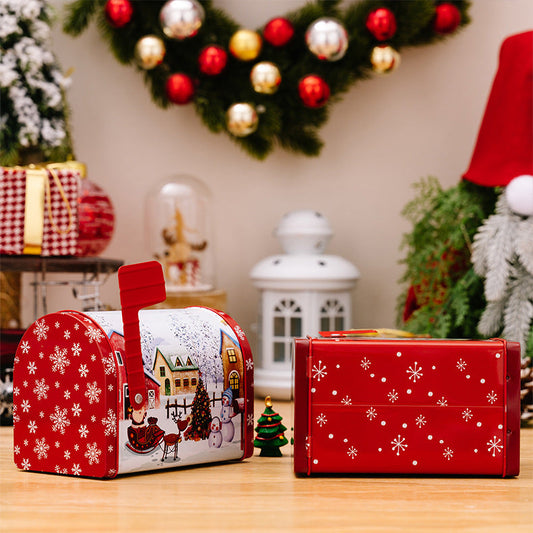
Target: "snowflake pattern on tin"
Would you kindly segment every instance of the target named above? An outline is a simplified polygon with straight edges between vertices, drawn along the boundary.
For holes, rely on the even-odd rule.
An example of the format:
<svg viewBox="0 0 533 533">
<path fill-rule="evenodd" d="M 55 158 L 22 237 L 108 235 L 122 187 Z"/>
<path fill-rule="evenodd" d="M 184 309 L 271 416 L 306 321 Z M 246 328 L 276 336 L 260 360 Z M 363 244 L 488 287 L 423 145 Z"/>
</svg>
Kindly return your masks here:
<svg viewBox="0 0 533 533">
<path fill-rule="evenodd" d="M 370 421 L 375 420 L 373 419 L 377 417 L 377 412 L 375 408 L 374 407 L 370 407 L 366 412 L 366 416 Z"/>
<path fill-rule="evenodd" d="M 398 435 L 395 439 L 391 441 L 393 451 L 396 451 L 396 455 L 399 456 L 401 452 L 405 451 L 409 445 L 405 443 L 406 439 L 399 434 Z"/>
<path fill-rule="evenodd" d="M 61 373 L 59 374 L 64 374 L 66 369 L 70 364 L 70 361 L 67 356 L 67 348 L 59 348 L 57 345 L 54 349 L 54 353 L 49 356 L 52 363 L 52 371 Z"/>
<path fill-rule="evenodd" d="M 399 396 L 398 392 L 394 389 L 388 393 L 387 397 L 389 401 L 389 402 L 394 403 L 398 400 Z"/>
<path fill-rule="evenodd" d="M 350 446 L 348 449 L 347 454 L 352 460 L 356 458 L 358 454 L 358 450 L 353 446 Z"/>
<path fill-rule="evenodd" d="M 424 415 L 420 414 L 415 420 L 415 423 L 419 429 L 426 425 L 427 421 Z"/>
<path fill-rule="evenodd" d="M 325 414 L 324 413 L 320 413 L 316 418 L 316 421 L 318 425 L 322 428 L 327 422 L 327 418 Z"/>
<path fill-rule="evenodd" d="M 312 368 L 312 375 L 313 379 L 315 379 L 319 382 L 327 375 L 326 366 L 327 365 L 323 365 L 321 360 L 319 360 L 318 365 L 314 365 Z"/>
<path fill-rule="evenodd" d="M 488 403 L 492 405 L 497 401 L 498 397 L 497 393 L 493 390 L 491 392 L 487 394 L 487 399 Z"/>
<path fill-rule="evenodd" d="M 421 379 L 423 375 L 422 371 L 422 367 L 419 367 L 417 362 L 415 360 L 414 365 L 413 365 L 409 367 L 406 371 L 409 375 L 408 379 L 413 381 L 413 383 L 417 383 L 417 380 Z"/>
<path fill-rule="evenodd" d="M 461 357 L 457 362 L 456 366 L 459 371 L 461 372 L 465 371 L 467 367 L 467 364 Z"/>
<path fill-rule="evenodd" d="M 33 333 L 36 335 L 38 341 L 40 341 L 44 339 L 47 339 L 47 335 L 49 330 L 49 326 L 47 325 L 46 324 L 44 319 L 40 319 L 42 320 L 37 320 L 34 325 Z"/>
<path fill-rule="evenodd" d="M 498 438 L 495 436 L 493 436 L 492 439 L 487 442 L 488 451 L 492 454 L 492 457 L 496 457 L 496 453 L 501 453 L 503 449 L 502 440 Z"/>
<path fill-rule="evenodd" d="M 472 411 L 468 408 L 467 408 L 463 410 L 462 414 L 462 418 L 467 422 L 471 420 L 473 416 L 473 415 Z"/>
<path fill-rule="evenodd" d="M 368 358 L 364 357 L 361 361 L 361 366 L 364 370 L 368 370 L 369 369 L 371 365 L 371 361 Z"/>
</svg>

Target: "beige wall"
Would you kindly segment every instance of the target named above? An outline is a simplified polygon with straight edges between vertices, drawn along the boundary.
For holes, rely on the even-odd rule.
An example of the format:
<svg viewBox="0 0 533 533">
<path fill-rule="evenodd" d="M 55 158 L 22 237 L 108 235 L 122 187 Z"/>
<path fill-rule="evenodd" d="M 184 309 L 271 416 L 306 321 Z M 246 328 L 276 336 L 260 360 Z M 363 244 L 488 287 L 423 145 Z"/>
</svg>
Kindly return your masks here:
<svg viewBox="0 0 533 533">
<path fill-rule="evenodd" d="M 64 69 L 74 67 L 73 84 L 67 95 L 72 111 L 72 128 L 77 157 L 88 164 L 90 178 L 105 188 L 115 203 L 117 218 L 116 233 L 104 256 L 135 262 L 149 259 L 149 250 L 143 245 L 143 203 L 148 190 L 158 181 L 175 173 L 187 173 L 206 181 L 216 201 L 212 215 L 216 226 L 217 285 L 228 291 L 228 311 L 249 334 L 256 319 L 259 296 L 249 279 L 249 271 L 257 261 L 280 250 L 272 231 L 283 214 L 297 208 L 314 208 L 328 217 L 335 233 L 327 252 L 341 255 L 356 264 L 362 274 L 354 294 L 354 327 L 393 327 L 401 268 L 398 264 L 401 235 L 410 228 L 399 212 L 414 193 L 410 184 L 430 174 L 438 177 L 445 186 L 454 185 L 468 165 L 495 70 L 500 43 L 507 36 L 533 27 L 533 3 L 529 0 L 474 0 L 471 9 L 473 22 L 461 34 L 437 45 L 403 50 L 401 67 L 390 75 L 360 82 L 332 110 L 330 120 L 321 131 L 326 144 L 320 158 L 308 158 L 278 151 L 262 163 L 250 158 L 224 135 L 212 135 L 197 118 L 192 105 L 163 111 L 153 104 L 138 72 L 115 61 L 94 27 L 77 39 L 63 35 L 58 27 L 54 32 L 54 49 Z M 243 25 L 258 28 L 270 17 L 280 15 L 303 4 L 304 0 L 266 1 L 215 0 Z M 49 311 L 76 305 L 64 291 L 53 299 Z M 105 300 L 119 307 L 115 280 L 106 283 Z M 27 316 L 31 302 L 29 291 L 25 295 Z"/>
</svg>

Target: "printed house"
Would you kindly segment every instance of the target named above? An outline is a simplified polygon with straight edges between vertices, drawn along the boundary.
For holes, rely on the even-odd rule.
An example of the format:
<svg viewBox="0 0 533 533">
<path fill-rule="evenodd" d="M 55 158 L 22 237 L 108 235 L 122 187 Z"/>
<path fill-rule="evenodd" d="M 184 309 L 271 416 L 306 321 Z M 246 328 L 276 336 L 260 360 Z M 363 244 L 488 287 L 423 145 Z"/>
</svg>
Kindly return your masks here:
<svg viewBox="0 0 533 533">
<path fill-rule="evenodd" d="M 125 344 L 123 335 L 113 330 L 109 335 L 110 343 L 114 349 L 117 362 L 118 386 L 120 391 L 118 403 L 119 413 L 123 413 L 123 418 L 128 420 L 130 413 L 130 404 L 126 370 L 124 363 Z M 160 408 L 160 384 L 151 373 L 144 369 L 145 384 L 148 396 L 148 409 Z"/>
<path fill-rule="evenodd" d="M 243 364 L 243 357 L 238 344 L 229 336 L 225 333 L 221 331 L 221 346 L 220 353 L 222 360 L 224 376 L 224 389 L 231 387 L 235 399 L 244 397 L 243 377 L 244 373 Z"/>
<path fill-rule="evenodd" d="M 160 395 L 173 396 L 195 393 L 199 377 L 199 367 L 187 356 L 185 363 L 180 356 L 172 352 L 170 347 L 157 347 L 154 363 L 154 374 L 160 379 Z"/>
</svg>

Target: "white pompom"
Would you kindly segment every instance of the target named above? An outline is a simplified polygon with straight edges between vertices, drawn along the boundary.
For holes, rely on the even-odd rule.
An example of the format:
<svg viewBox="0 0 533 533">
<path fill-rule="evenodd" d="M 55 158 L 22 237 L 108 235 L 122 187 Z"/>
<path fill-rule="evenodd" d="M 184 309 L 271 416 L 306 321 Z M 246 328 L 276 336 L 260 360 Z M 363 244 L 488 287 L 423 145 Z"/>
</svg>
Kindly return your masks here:
<svg viewBox="0 0 533 533">
<path fill-rule="evenodd" d="M 521 175 L 510 181 L 505 190 L 506 199 L 511 210 L 516 213 L 523 216 L 533 216 L 533 175 Z"/>
</svg>

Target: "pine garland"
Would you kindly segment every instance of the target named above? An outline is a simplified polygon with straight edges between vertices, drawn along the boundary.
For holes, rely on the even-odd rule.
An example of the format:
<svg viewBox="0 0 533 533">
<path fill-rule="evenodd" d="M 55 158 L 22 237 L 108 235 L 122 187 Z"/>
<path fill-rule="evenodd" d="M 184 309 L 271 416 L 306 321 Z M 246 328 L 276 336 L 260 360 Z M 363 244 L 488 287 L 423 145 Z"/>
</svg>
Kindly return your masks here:
<svg viewBox="0 0 533 533">
<path fill-rule="evenodd" d="M 495 202 L 495 191 L 464 181 L 447 190 L 443 190 L 436 178 L 429 177 L 414 185 L 418 195 L 406 205 L 402 213 L 413 225 L 412 232 L 403 236 L 402 249 L 407 249 L 406 257 L 400 262 L 406 265 L 406 270 L 400 281 L 405 286 L 398 300 L 398 325 L 412 332 L 442 338 L 452 337 L 479 338 L 477 324 L 486 304 L 483 289 L 483 280 L 473 269 L 470 262 L 472 241 L 477 230 L 487 216 L 493 211 Z"/>
<path fill-rule="evenodd" d="M 436 2 L 431 0 L 384 1 L 366 0 L 352 3 L 342 10 L 339 0 L 316 0 L 283 16 L 292 23 L 296 34 L 284 47 L 275 47 L 264 42 L 258 61 L 270 61 L 276 64 L 281 72 L 282 84 L 274 95 L 257 94 L 249 82 L 251 64 L 229 57 L 229 62 L 223 73 L 215 77 L 201 76 L 196 59 L 205 45 L 218 44 L 227 49 L 230 38 L 240 27 L 230 16 L 209 0 L 201 1 L 205 11 L 204 23 L 196 36 L 180 41 L 165 38 L 157 18 L 164 1 L 135 1 L 133 19 L 122 28 L 114 28 L 107 21 L 104 12 L 105 0 L 77 0 L 68 5 L 64 26 L 64 31 L 74 36 L 83 32 L 94 19 L 102 36 L 108 43 L 117 60 L 125 64 L 134 64 L 134 48 L 138 40 L 148 34 L 154 34 L 164 39 L 167 50 L 164 62 L 154 69 L 142 72 L 154 103 L 166 109 L 170 104 L 165 91 L 166 78 L 172 73 L 181 71 L 198 80 L 194 102 L 197 113 L 209 130 L 215 133 L 226 132 L 225 112 L 235 102 L 249 102 L 261 111 L 258 130 L 246 137 L 229 136 L 252 156 L 263 160 L 277 145 L 292 152 L 315 156 L 319 154 L 323 144 L 317 131 L 327 120 L 331 106 L 356 81 L 368 77 L 373 73 L 370 59 L 372 48 L 380 44 L 364 26 L 370 12 L 379 7 L 387 8 L 395 15 L 398 30 L 387 43 L 398 51 L 407 46 L 427 45 L 446 38 L 433 30 Z M 344 57 L 336 62 L 320 61 L 307 49 L 304 36 L 309 24 L 322 17 L 333 17 L 340 21 L 349 35 L 349 47 Z M 328 83 L 332 96 L 325 106 L 318 109 L 306 107 L 298 97 L 297 83 L 304 75 L 313 73 L 320 76 Z M 470 2 L 466 0 L 455 0 L 450 2 L 459 9 L 461 16 L 460 28 L 471 22 L 468 13 Z"/>
</svg>

